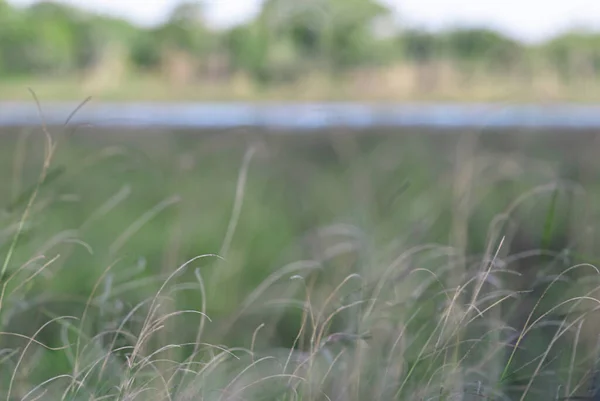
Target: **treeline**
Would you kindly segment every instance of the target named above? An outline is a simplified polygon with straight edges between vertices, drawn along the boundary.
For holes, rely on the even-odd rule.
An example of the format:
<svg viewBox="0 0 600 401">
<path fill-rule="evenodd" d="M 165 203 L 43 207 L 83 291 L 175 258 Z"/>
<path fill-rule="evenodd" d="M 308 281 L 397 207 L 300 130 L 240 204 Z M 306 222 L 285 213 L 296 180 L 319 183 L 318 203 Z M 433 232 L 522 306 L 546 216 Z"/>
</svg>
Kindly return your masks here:
<svg viewBox="0 0 600 401">
<path fill-rule="evenodd" d="M 226 30 L 210 29 L 200 2 L 184 3 L 177 7 L 165 23 L 158 27 L 142 28 L 119 19 L 92 14 L 61 4 L 50 2 L 37 3 L 27 8 L 16 8 L 0 0 L 0 77 L 31 75 L 58 76 L 81 76 L 117 58 L 130 71 L 137 74 L 166 74 L 183 80 L 204 78 L 223 79 L 240 72 L 260 83 L 287 82 L 317 72 L 335 80 L 349 73 L 402 64 L 418 66 L 425 86 L 431 83 L 449 65 L 466 81 L 480 73 L 528 78 L 541 69 L 552 72 L 562 81 L 595 78 L 600 71 L 600 35 L 591 33 L 569 33 L 535 46 L 527 45 L 489 29 L 457 29 L 435 33 L 424 30 L 400 28 L 387 8 L 374 0 L 266 0 L 260 13 L 248 22 Z"/>
</svg>

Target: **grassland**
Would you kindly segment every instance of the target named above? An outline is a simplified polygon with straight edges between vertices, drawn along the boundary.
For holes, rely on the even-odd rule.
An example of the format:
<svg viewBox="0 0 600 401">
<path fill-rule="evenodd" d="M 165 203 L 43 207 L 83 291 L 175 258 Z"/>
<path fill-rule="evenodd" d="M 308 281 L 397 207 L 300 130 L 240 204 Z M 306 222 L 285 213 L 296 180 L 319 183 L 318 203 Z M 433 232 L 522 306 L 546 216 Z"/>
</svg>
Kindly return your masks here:
<svg viewBox="0 0 600 401">
<path fill-rule="evenodd" d="M 338 76 L 335 80 L 323 74 L 313 73 L 292 82 L 262 85 L 242 74 L 224 77 L 178 78 L 169 78 L 159 75 L 132 74 L 126 70 L 101 69 L 95 73 L 65 77 L 36 77 L 26 76 L 0 79 L 0 101 L 31 101 L 31 96 L 27 88 L 34 88 L 39 97 L 45 101 L 78 101 L 89 96 L 99 101 L 166 101 L 333 101 L 386 102 L 437 102 L 441 101 L 462 102 L 561 102 L 598 103 L 600 90 L 597 78 L 577 75 L 567 82 L 555 73 L 540 68 L 530 75 L 497 75 L 481 72 L 464 76 L 464 72 L 454 67 L 440 65 L 436 73 L 412 65 L 399 65 Z"/>
<path fill-rule="evenodd" d="M 526 133 L 336 132 L 296 135 L 254 132 L 110 132 L 92 128 L 56 128 L 48 138 L 41 130 L 5 130 L 0 137 L 0 253 L 3 264 L 0 300 L 0 397 L 9 400 L 444 400 L 541 400 L 586 395 L 595 365 L 599 317 L 595 312 L 599 272 L 593 267 L 597 256 L 600 187 L 597 180 L 599 142 L 593 133 Z"/>
</svg>

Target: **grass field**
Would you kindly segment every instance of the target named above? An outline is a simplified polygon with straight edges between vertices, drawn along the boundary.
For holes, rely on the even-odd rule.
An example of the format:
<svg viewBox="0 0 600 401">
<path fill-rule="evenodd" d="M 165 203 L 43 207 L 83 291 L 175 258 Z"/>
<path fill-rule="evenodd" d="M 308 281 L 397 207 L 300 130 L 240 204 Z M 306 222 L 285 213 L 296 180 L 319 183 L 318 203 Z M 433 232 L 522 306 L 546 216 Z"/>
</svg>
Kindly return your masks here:
<svg viewBox="0 0 600 401">
<path fill-rule="evenodd" d="M 0 137 L 0 263 L 0 397 L 9 400 L 505 400 L 543 400 L 586 395 L 594 369 L 600 318 L 595 312 L 600 275 L 594 266 L 598 253 L 598 136 L 590 133 L 535 133 L 329 132 L 299 135 L 253 132 L 111 132 L 93 128 L 57 129 L 48 137 L 40 130 L 5 130 Z"/>
<path fill-rule="evenodd" d="M 42 77 L 25 77 L 5 78 L 0 80 L 0 101 L 31 101 L 31 95 L 28 88 L 32 88 L 43 101 L 79 101 L 91 95 L 95 101 L 162 101 L 166 102 L 229 101 L 273 101 L 278 102 L 331 101 L 386 102 L 454 102 L 537 103 L 541 102 L 596 103 L 600 100 L 600 87 L 595 76 L 576 75 L 568 82 L 564 82 L 552 71 L 537 70 L 531 76 L 509 75 L 472 74 L 466 79 L 461 68 L 441 68 L 438 76 L 426 78 L 426 73 L 411 65 L 401 65 L 393 67 L 358 73 L 354 76 L 340 77 L 339 82 L 333 82 L 331 78 L 317 73 L 299 79 L 295 82 L 262 85 L 242 75 L 221 79 L 206 78 L 179 82 L 169 80 L 165 77 L 149 76 L 101 69 L 98 74 L 84 75 L 78 78 Z"/>
</svg>

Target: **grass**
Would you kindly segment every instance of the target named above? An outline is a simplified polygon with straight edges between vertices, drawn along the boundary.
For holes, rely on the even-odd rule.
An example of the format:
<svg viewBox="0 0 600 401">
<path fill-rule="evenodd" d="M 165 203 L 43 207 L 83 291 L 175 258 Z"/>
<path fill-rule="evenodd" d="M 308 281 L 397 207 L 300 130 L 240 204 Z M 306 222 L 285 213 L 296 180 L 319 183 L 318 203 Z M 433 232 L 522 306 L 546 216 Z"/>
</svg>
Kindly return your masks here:
<svg viewBox="0 0 600 401">
<path fill-rule="evenodd" d="M 593 133 L 468 133 L 452 135 L 427 132 L 371 133 L 332 132 L 291 136 L 253 132 L 113 132 L 92 128 L 6 131 L 0 138 L 1 212 L 0 248 L 3 264 L 0 298 L 0 396 L 7 400 L 468 400 L 545 400 L 587 396 L 596 364 L 599 273 L 595 266 L 599 187 L 595 177 L 598 143 Z"/>
<path fill-rule="evenodd" d="M 98 72 L 74 77 L 40 76 L 6 77 L 0 80 L 0 100 L 18 101 L 30 101 L 29 87 L 34 87 L 41 99 L 59 101 L 76 101 L 91 95 L 98 101 L 236 101 L 334 101 L 411 102 L 415 101 L 434 102 L 508 102 L 533 103 L 546 102 L 597 103 L 599 90 L 596 77 L 581 74 L 567 82 L 550 69 L 536 68 L 534 74 L 515 73 L 497 74 L 481 71 L 464 76 L 463 69 L 440 62 L 436 74 L 424 67 L 406 64 L 376 68 L 372 70 L 359 71 L 338 77 L 339 81 L 335 83 L 325 75 L 316 72 L 300 78 L 296 82 L 278 83 L 262 86 L 243 74 L 221 77 L 202 77 L 195 79 L 170 80 L 165 76 L 146 75 L 119 69 L 101 68 Z"/>
</svg>

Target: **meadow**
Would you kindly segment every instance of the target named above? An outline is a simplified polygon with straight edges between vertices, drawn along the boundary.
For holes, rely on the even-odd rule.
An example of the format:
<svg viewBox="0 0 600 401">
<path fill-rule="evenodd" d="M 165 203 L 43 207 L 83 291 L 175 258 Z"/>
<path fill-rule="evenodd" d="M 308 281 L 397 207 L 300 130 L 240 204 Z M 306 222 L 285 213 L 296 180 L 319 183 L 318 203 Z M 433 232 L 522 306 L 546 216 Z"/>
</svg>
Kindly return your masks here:
<svg viewBox="0 0 600 401">
<path fill-rule="evenodd" d="M 141 101 L 164 102 L 287 102 L 349 101 L 382 103 L 401 102 L 512 103 L 566 103 L 593 104 L 598 102 L 599 85 L 596 75 L 589 77 L 584 74 L 576 74 L 567 82 L 563 82 L 558 75 L 541 67 L 529 76 L 493 74 L 483 71 L 465 76 L 461 68 L 441 63 L 434 78 L 427 75 L 432 73 L 424 67 L 403 64 L 346 74 L 338 73 L 336 82 L 325 74 L 312 73 L 292 81 L 262 85 L 244 74 L 237 74 L 226 79 L 202 78 L 178 81 L 165 79 L 160 76 L 100 69 L 97 74 L 83 75 L 76 79 L 72 77 L 30 77 L 0 78 L 0 100 L 29 102 L 32 94 L 23 88 L 34 87 L 40 99 L 55 101 L 78 101 L 92 95 L 95 101 L 137 102 Z"/>
<path fill-rule="evenodd" d="M 593 132 L 507 132 L 345 131 L 312 133 L 260 132 L 249 129 L 225 132 L 108 131 L 91 127 L 41 127 L 33 130 L 5 128 L 0 136 L 0 396 L 7 400 L 504 400 L 549 400 L 591 396 L 598 345 L 598 234 L 600 187 L 597 178 L 600 138 Z"/>
</svg>

